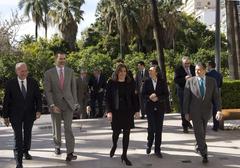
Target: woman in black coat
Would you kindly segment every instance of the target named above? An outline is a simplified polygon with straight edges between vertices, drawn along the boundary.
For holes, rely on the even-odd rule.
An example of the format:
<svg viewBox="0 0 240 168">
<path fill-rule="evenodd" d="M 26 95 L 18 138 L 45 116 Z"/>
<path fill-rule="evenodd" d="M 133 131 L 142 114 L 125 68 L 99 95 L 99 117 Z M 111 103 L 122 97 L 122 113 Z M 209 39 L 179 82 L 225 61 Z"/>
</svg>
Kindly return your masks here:
<svg viewBox="0 0 240 168">
<path fill-rule="evenodd" d="M 110 157 L 113 157 L 116 149 L 117 147 L 117 142 L 122 129 L 123 131 L 123 150 L 121 158 L 122 162 L 124 161 L 126 165 L 130 166 L 133 164 L 128 160 L 127 155 L 127 151 L 129 143 L 129 141 L 130 129 L 134 127 L 134 115 L 138 110 L 138 106 L 139 108 L 137 97 L 135 93 L 135 84 L 133 80 L 128 76 L 127 66 L 123 64 L 119 64 L 116 69 L 115 72 L 116 75 L 111 79 L 108 82 L 106 92 L 106 97 L 107 117 L 110 121 L 111 119 L 111 124 L 113 132 L 112 137 L 113 144 L 112 148 L 110 152 Z"/>
<path fill-rule="evenodd" d="M 164 81 L 163 80 L 160 76 L 158 67 L 154 66 L 151 66 L 149 70 L 149 76 L 151 77 L 144 81 L 142 93 L 145 98 L 146 102 L 146 111 L 148 123 L 148 135 L 147 140 L 148 140 L 146 153 L 149 154 L 151 153 L 151 148 L 153 144 L 154 139 L 155 141 L 155 153 L 157 157 L 162 158 L 161 150 L 162 132 L 163 122 L 165 110 L 165 104 L 164 99 L 169 96 L 168 91 Z"/>
</svg>

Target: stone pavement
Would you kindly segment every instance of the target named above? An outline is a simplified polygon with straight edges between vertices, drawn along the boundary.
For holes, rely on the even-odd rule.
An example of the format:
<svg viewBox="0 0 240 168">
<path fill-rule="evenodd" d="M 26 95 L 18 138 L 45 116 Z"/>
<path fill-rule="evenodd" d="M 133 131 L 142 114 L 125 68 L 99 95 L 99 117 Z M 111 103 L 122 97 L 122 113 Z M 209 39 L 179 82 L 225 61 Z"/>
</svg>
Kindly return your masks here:
<svg viewBox="0 0 240 168">
<path fill-rule="evenodd" d="M 162 151 L 163 155 L 162 159 L 157 158 L 153 155 L 145 155 L 146 141 L 146 129 L 147 125 L 146 120 L 136 120 L 135 124 L 136 128 L 132 130 L 130 140 L 128 155 L 133 164 L 132 168 L 198 168 L 202 167 L 221 168 L 240 168 L 240 129 L 212 132 L 210 123 L 208 128 L 207 137 L 209 153 L 209 162 L 207 165 L 203 165 L 200 156 L 194 152 L 194 146 L 195 142 L 193 133 L 191 130 L 189 134 L 183 134 L 180 125 L 180 116 L 177 114 L 167 114 L 165 117 L 163 135 Z M 127 167 L 120 162 L 121 150 L 121 138 L 119 139 L 118 148 L 114 157 L 115 158 L 109 158 L 109 153 L 111 145 L 111 131 L 108 120 L 104 119 L 74 120 L 73 127 L 76 143 L 75 151 L 78 156 L 77 160 L 67 164 L 65 161 L 66 154 L 64 139 L 63 140 L 63 154 L 60 156 L 56 156 L 53 151 L 54 151 L 52 140 L 51 123 L 49 115 L 44 115 L 37 121 L 36 121 L 33 129 L 32 148 L 30 152 L 34 159 L 30 161 L 22 161 L 25 168 L 33 168 L 118 168 Z M 11 127 L 0 126 L 0 168 L 15 168 L 15 163 L 12 149 L 13 143 L 13 132 Z"/>
</svg>

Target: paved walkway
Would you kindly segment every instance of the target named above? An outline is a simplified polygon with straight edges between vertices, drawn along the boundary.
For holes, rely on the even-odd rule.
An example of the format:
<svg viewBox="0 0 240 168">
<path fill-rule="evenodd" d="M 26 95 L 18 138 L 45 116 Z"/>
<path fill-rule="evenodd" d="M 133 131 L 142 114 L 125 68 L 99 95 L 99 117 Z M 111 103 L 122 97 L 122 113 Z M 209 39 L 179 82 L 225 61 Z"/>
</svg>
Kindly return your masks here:
<svg viewBox="0 0 240 168">
<path fill-rule="evenodd" d="M 212 131 L 210 124 L 207 133 L 208 148 L 209 150 L 209 163 L 204 166 L 201 162 L 201 157 L 193 151 L 195 142 L 192 130 L 189 134 L 183 134 L 180 126 L 180 119 L 178 114 L 169 114 L 165 116 L 163 135 L 163 142 L 162 146 L 163 158 L 159 159 L 152 155 L 145 155 L 146 141 L 146 127 L 147 125 L 146 120 L 136 120 L 136 129 L 132 130 L 128 154 L 133 164 L 132 168 L 196 168 L 200 167 L 223 168 L 240 168 L 240 129 L 215 132 Z M 24 167 L 30 168 L 114 168 L 121 168 L 126 166 L 120 162 L 121 148 L 121 138 L 119 139 L 118 148 L 114 158 L 109 158 L 109 153 L 111 145 L 111 130 L 107 119 L 74 120 L 73 127 L 76 143 L 75 151 L 78 156 L 78 159 L 68 164 L 64 161 L 66 156 L 64 147 L 62 156 L 55 156 L 52 142 L 51 123 L 49 115 L 43 115 L 40 120 L 36 121 L 33 129 L 32 148 L 30 152 L 34 159 L 30 161 L 23 161 Z M 11 128 L 0 126 L 0 168 L 14 168 L 15 166 L 12 149 L 13 143 L 13 133 Z"/>
</svg>

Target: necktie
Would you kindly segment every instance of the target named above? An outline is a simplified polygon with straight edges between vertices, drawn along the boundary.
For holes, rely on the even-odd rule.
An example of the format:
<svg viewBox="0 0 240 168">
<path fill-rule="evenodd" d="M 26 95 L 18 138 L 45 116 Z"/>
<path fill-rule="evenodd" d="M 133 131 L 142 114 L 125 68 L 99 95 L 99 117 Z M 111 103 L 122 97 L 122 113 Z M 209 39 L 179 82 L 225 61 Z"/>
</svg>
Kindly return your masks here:
<svg viewBox="0 0 240 168">
<path fill-rule="evenodd" d="M 202 77 L 199 82 L 199 86 L 201 95 L 203 98 L 205 93 L 204 86 L 204 81 Z"/>
<path fill-rule="evenodd" d="M 59 81 L 60 87 L 63 91 L 64 82 L 64 79 L 63 70 L 64 69 L 60 68 L 60 74 Z"/>
<path fill-rule="evenodd" d="M 144 73 L 142 69 L 141 74 L 142 79 L 144 77 Z"/>
<path fill-rule="evenodd" d="M 21 91 L 23 95 L 24 99 L 25 98 L 27 93 L 26 89 L 24 85 L 24 81 L 21 81 Z"/>
</svg>

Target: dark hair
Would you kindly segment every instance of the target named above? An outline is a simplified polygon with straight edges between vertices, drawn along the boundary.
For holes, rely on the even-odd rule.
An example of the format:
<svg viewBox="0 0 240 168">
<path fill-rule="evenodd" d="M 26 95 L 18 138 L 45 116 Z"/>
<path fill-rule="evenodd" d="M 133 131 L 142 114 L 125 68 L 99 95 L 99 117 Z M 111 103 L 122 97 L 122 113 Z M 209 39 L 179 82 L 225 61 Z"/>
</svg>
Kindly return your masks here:
<svg viewBox="0 0 240 168">
<path fill-rule="evenodd" d="M 195 65 L 198 66 L 199 66 L 203 68 L 204 69 L 206 69 L 206 64 L 202 63 L 203 62 L 199 62 Z"/>
<path fill-rule="evenodd" d="M 62 54 L 66 55 L 66 52 L 62 51 L 63 50 L 59 50 L 54 52 L 55 57 L 59 56 L 58 55 L 58 54 Z"/>
<path fill-rule="evenodd" d="M 121 63 L 122 64 L 117 65 L 115 72 L 114 70 L 114 75 L 112 80 L 114 81 L 118 81 L 118 73 L 122 70 L 120 69 L 125 68 L 127 73 L 126 77 L 125 81 L 126 79 L 126 82 L 130 82 L 131 81 L 131 77 L 130 79 L 128 72 L 129 74 L 128 69 L 126 65 Z"/>
<path fill-rule="evenodd" d="M 145 66 L 145 63 L 142 61 L 140 61 L 136 64 L 139 64 Z"/>
<path fill-rule="evenodd" d="M 119 58 L 118 59 L 117 58 L 115 62 L 117 63 L 121 63 L 124 64 L 124 60 L 120 58 Z"/>
<path fill-rule="evenodd" d="M 158 65 L 158 61 L 156 60 L 151 60 L 150 63 L 151 66 L 157 66 Z"/>
<path fill-rule="evenodd" d="M 208 60 L 208 65 L 212 67 L 213 68 L 217 67 L 216 66 L 216 63 L 214 61 L 210 60 L 209 62 Z"/>
</svg>

